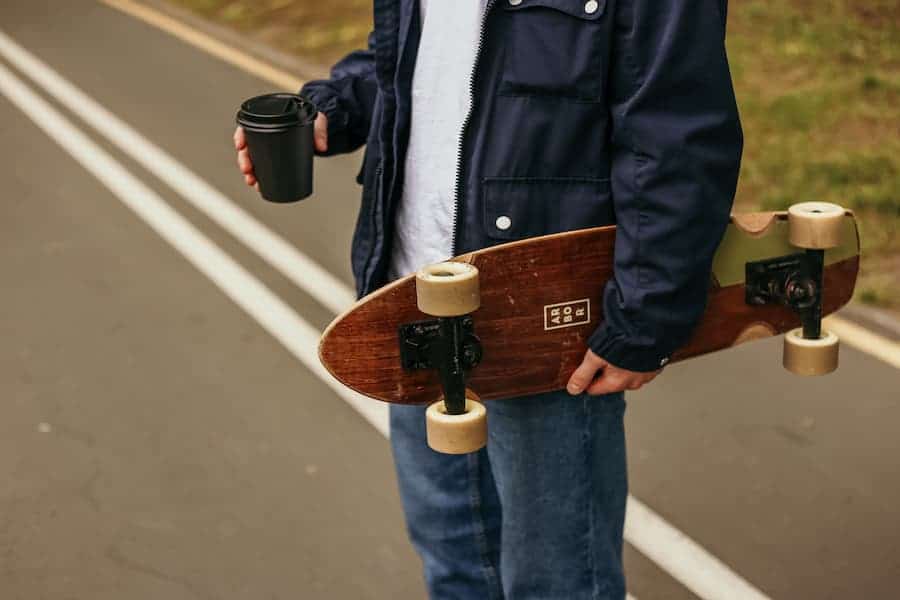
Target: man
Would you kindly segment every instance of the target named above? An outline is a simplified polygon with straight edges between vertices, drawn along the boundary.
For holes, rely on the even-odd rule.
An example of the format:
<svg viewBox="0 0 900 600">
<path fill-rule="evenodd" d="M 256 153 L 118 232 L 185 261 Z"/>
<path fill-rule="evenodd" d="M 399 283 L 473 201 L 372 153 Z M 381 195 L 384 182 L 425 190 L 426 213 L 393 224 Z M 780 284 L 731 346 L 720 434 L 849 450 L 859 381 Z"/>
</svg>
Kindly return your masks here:
<svg viewBox="0 0 900 600">
<path fill-rule="evenodd" d="M 367 144 L 359 182 L 363 184 L 362 204 L 351 254 L 359 295 L 429 263 L 481 247 L 554 232 L 617 223 L 614 278 L 605 291 L 603 325 L 589 338 L 589 350 L 564 391 L 488 403 L 489 443 L 485 450 L 465 456 L 442 456 L 426 448 L 423 408 L 391 405 L 392 443 L 410 538 L 423 559 L 427 585 L 432 598 L 541 599 L 624 598 L 625 587 L 621 564 L 622 536 L 627 489 L 623 425 L 624 393 L 652 380 L 689 335 L 703 311 L 712 257 L 727 224 L 738 174 L 742 138 L 724 46 L 726 0 L 376 0 L 368 50 L 351 53 L 334 67 L 329 80 L 309 82 L 302 92 L 318 105 L 316 148 L 322 156 L 348 152 Z M 240 130 L 236 135 L 240 166 L 250 186 L 255 182 Z"/>
</svg>

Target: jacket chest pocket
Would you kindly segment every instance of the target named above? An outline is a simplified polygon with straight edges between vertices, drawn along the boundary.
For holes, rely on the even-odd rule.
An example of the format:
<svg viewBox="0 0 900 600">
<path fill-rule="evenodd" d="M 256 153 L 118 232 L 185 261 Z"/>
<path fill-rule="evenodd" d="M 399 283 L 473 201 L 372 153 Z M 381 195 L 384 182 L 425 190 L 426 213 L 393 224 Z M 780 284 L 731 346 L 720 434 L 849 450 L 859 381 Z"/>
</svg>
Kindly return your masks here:
<svg viewBox="0 0 900 600">
<path fill-rule="evenodd" d="M 504 39 L 505 57 L 500 94 L 512 96 L 548 96 L 565 97 L 588 102 L 601 101 L 603 65 L 601 39 L 603 30 L 601 17 L 605 11 L 607 0 L 498 0 L 502 5 L 506 27 Z"/>
</svg>

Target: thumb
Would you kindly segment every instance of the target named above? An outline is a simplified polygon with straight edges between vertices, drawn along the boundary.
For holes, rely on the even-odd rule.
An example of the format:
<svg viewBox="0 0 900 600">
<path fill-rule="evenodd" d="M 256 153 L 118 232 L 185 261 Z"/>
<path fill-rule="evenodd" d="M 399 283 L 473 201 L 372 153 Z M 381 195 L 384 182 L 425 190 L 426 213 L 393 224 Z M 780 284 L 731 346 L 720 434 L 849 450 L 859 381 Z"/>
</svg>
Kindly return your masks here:
<svg viewBox="0 0 900 600">
<path fill-rule="evenodd" d="M 315 120 L 314 127 L 314 135 L 315 149 L 319 152 L 326 152 L 328 147 L 327 142 L 327 116 L 323 113 L 319 112 Z"/>
<path fill-rule="evenodd" d="M 588 350 L 582 362 L 571 375 L 566 388 L 571 395 L 575 395 L 580 393 L 588 387 L 594 379 L 596 372 L 609 364 L 590 350 Z"/>
</svg>

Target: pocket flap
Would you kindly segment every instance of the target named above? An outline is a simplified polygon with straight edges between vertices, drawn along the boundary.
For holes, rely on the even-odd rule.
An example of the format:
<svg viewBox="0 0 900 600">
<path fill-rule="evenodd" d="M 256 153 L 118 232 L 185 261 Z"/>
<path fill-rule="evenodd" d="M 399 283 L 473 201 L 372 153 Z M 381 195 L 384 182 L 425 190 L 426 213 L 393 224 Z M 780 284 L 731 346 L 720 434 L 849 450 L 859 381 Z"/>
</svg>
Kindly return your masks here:
<svg viewBox="0 0 900 600">
<path fill-rule="evenodd" d="M 499 0 L 502 4 L 504 9 L 510 11 L 525 10 L 538 7 L 555 9 L 569 15 L 580 19 L 593 21 L 599 18 L 604 13 L 606 6 L 606 0 Z"/>
</svg>

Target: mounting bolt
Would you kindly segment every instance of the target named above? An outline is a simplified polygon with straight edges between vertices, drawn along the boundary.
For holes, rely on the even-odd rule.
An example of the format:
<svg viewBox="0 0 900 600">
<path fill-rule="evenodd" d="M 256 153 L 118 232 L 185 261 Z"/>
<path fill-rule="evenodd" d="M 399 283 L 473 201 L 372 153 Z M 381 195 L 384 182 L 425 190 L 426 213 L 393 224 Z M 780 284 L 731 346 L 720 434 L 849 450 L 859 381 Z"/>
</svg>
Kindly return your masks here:
<svg viewBox="0 0 900 600">
<path fill-rule="evenodd" d="M 787 298 L 790 303 L 801 307 L 814 300 L 816 296 L 816 284 L 812 281 L 805 278 L 800 280 L 790 280 L 786 286 L 786 292 Z"/>
</svg>

